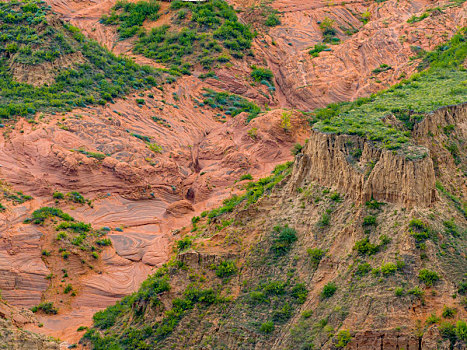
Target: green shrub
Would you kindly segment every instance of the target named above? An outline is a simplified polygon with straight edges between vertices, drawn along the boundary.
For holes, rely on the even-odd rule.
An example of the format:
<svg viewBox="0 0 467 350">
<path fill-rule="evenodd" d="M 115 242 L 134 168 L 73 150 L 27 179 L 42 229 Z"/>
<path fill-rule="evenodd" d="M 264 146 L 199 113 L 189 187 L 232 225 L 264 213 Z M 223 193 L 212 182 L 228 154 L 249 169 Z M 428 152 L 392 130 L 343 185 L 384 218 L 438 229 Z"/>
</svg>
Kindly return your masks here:
<svg viewBox="0 0 467 350">
<path fill-rule="evenodd" d="M 61 240 L 65 239 L 69 236 L 64 232 L 59 232 L 56 237 L 56 240 L 60 241 Z"/>
<path fill-rule="evenodd" d="M 66 197 L 70 200 L 76 203 L 80 203 L 83 204 L 86 202 L 85 198 L 78 192 L 74 191 L 66 194 Z"/>
<path fill-rule="evenodd" d="M 266 294 L 260 291 L 253 291 L 249 293 L 250 302 L 254 304 L 256 304 L 263 303 L 268 301 Z"/>
<path fill-rule="evenodd" d="M 56 226 L 56 230 L 70 230 L 76 232 L 89 232 L 91 229 L 91 224 L 86 224 L 82 222 L 71 222 L 65 221 Z"/>
<path fill-rule="evenodd" d="M 395 290 L 395 295 L 399 297 L 403 296 L 404 294 L 404 289 L 401 287 L 397 287 Z"/>
<path fill-rule="evenodd" d="M 180 252 L 185 250 L 192 246 L 192 240 L 190 237 L 186 237 L 182 239 L 178 241 L 177 242 L 177 248 Z"/>
<path fill-rule="evenodd" d="M 268 334 L 273 332 L 275 327 L 274 328 L 274 323 L 271 321 L 267 321 L 269 322 L 262 323 L 260 327 L 260 331 L 263 333 L 264 333 Z"/>
<path fill-rule="evenodd" d="M 273 311 L 272 320 L 276 323 L 285 323 L 292 315 L 292 307 L 286 302 L 281 309 Z"/>
<path fill-rule="evenodd" d="M 355 275 L 362 276 L 367 275 L 372 269 L 370 264 L 368 263 L 363 263 L 358 265 L 356 271 L 355 270 Z"/>
<path fill-rule="evenodd" d="M 251 121 L 252 119 L 256 118 L 261 111 L 261 108 L 255 104 L 240 96 L 223 92 L 217 92 L 211 89 L 204 89 L 203 97 L 204 97 L 203 103 L 213 108 L 219 109 L 222 111 L 227 110 L 225 111 L 230 112 L 230 116 L 233 117 L 243 112 L 248 113 L 247 122 Z M 256 137 L 256 130 L 253 131 L 248 135 Z"/>
<path fill-rule="evenodd" d="M 236 274 L 238 270 L 235 264 L 235 262 L 231 261 L 222 261 L 216 268 L 216 275 L 221 278 L 224 278 L 229 277 Z"/>
<path fill-rule="evenodd" d="M 317 224 L 319 228 L 320 227 L 323 228 L 329 225 L 331 217 L 329 213 L 323 213 L 320 219 Z"/>
<path fill-rule="evenodd" d="M 248 173 L 249 174 L 243 174 L 240 178 L 239 180 L 241 181 L 246 180 L 251 180 L 253 179 L 252 175 Z"/>
<path fill-rule="evenodd" d="M 59 218 L 65 221 L 73 221 L 74 219 L 68 214 L 64 213 L 61 209 L 49 207 L 41 207 L 43 208 L 38 209 L 33 212 L 32 217 L 26 220 L 25 222 L 27 223 L 31 222 L 34 224 L 42 224 L 47 218 L 54 217 L 54 216 Z"/>
<path fill-rule="evenodd" d="M 377 223 L 376 217 L 372 215 L 371 215 L 364 217 L 362 226 L 369 226 L 376 225 Z"/>
<path fill-rule="evenodd" d="M 252 66 L 253 69 L 250 75 L 256 82 L 260 82 L 264 80 L 269 82 L 272 83 L 274 77 L 272 71 L 266 68 L 260 67 Z"/>
<path fill-rule="evenodd" d="M 427 286 L 431 286 L 437 282 L 440 278 L 438 274 L 436 272 L 426 269 L 421 269 L 419 272 L 418 276 L 421 282 L 422 281 Z"/>
<path fill-rule="evenodd" d="M 467 294 L 467 280 L 466 282 L 462 282 L 459 284 L 458 291 L 459 294 L 463 295 Z"/>
<path fill-rule="evenodd" d="M 275 14 L 270 14 L 267 18 L 265 22 L 265 25 L 268 26 L 273 27 L 281 24 L 281 22 L 277 15 Z"/>
<path fill-rule="evenodd" d="M 307 252 L 310 257 L 312 265 L 316 268 L 319 264 L 322 258 L 324 257 L 325 253 L 324 251 L 318 248 L 309 248 L 311 249 L 307 249 Z"/>
<path fill-rule="evenodd" d="M 97 245 L 102 246 L 110 246 L 112 245 L 112 241 L 110 239 L 106 238 L 98 240 L 96 242 Z"/>
<path fill-rule="evenodd" d="M 372 209 L 378 210 L 382 207 L 381 206 L 385 204 L 386 203 L 376 201 L 375 199 L 371 199 L 371 200 L 366 202 L 365 204 L 367 208 Z"/>
<path fill-rule="evenodd" d="M 451 343 L 455 343 L 457 339 L 456 329 L 454 325 L 448 322 L 443 322 L 439 325 L 438 329 L 440 334 L 442 338 L 447 339 L 449 339 Z"/>
<path fill-rule="evenodd" d="M 298 154 L 302 152 L 303 146 L 301 144 L 297 143 L 295 143 L 291 151 L 292 155 L 296 156 Z"/>
<path fill-rule="evenodd" d="M 459 339 L 465 342 L 467 341 L 467 323 L 463 320 L 458 320 L 456 324 L 456 334 Z"/>
<path fill-rule="evenodd" d="M 413 295 L 419 298 L 422 298 L 424 295 L 424 291 L 422 290 L 418 287 L 414 287 L 407 292 L 409 295 Z"/>
<path fill-rule="evenodd" d="M 303 304 L 306 300 L 308 293 L 308 291 L 305 284 L 303 283 L 298 283 L 293 287 L 291 291 L 291 295 L 292 297 L 297 299 L 300 304 Z"/>
<path fill-rule="evenodd" d="M 268 295 L 281 295 L 285 294 L 286 290 L 286 283 L 281 281 L 271 281 L 263 286 L 263 288 L 264 292 Z"/>
<path fill-rule="evenodd" d="M 460 235 L 459 230 L 456 224 L 452 218 L 451 220 L 447 221 L 443 221 L 443 226 L 444 224 L 446 234 L 449 234 L 455 237 L 459 237 Z"/>
<path fill-rule="evenodd" d="M 443 308 L 442 317 L 445 318 L 453 318 L 457 311 L 455 308 L 453 308 L 447 307 L 446 304 Z"/>
<path fill-rule="evenodd" d="M 335 192 L 330 195 L 330 199 L 334 201 L 341 201 L 341 199 L 342 199 L 340 194 L 337 192 Z"/>
<path fill-rule="evenodd" d="M 351 336 L 350 332 L 347 330 L 342 330 L 338 332 L 337 337 L 337 342 L 336 347 L 339 348 L 344 348 L 350 342 L 352 337 Z"/>
<path fill-rule="evenodd" d="M 375 245 L 371 243 L 370 242 L 368 237 L 366 237 L 356 242 L 354 246 L 354 250 L 355 250 L 361 255 L 371 255 L 376 254 L 379 250 L 379 246 Z"/>
<path fill-rule="evenodd" d="M 337 290 L 337 286 L 332 282 L 328 282 L 324 287 L 321 293 L 321 297 L 322 299 L 326 299 L 332 297 L 335 293 Z"/>
<path fill-rule="evenodd" d="M 35 313 L 39 312 L 40 311 L 44 312 L 46 314 L 56 314 L 58 313 L 58 309 L 54 307 L 53 303 L 51 302 L 43 302 L 38 305 L 31 308 L 31 311 Z"/>
<path fill-rule="evenodd" d="M 41 254 L 42 256 L 46 256 L 47 257 L 51 255 L 50 251 L 49 251 L 45 249 L 43 250 L 42 250 Z"/>
<path fill-rule="evenodd" d="M 56 199 L 64 199 L 64 194 L 60 192 L 54 192 L 53 194 L 53 198 Z"/>
<path fill-rule="evenodd" d="M 272 252 L 277 256 L 281 256 L 286 254 L 291 249 L 292 245 L 297 239 L 296 231 L 292 228 L 288 227 L 288 225 L 283 226 L 275 226 L 273 230 L 273 240 L 271 248 Z"/>
<path fill-rule="evenodd" d="M 396 264 L 389 262 L 390 263 L 383 264 L 380 269 L 383 276 L 388 276 L 393 274 L 397 271 L 397 267 Z"/>
<path fill-rule="evenodd" d="M 321 52 L 328 49 L 328 47 L 326 44 L 322 43 L 317 43 L 319 44 L 315 44 L 313 49 L 310 50 L 309 53 L 312 57 L 318 57 L 320 52 Z"/>
<path fill-rule="evenodd" d="M 161 146 L 155 143 L 147 143 L 148 148 L 153 152 L 158 154 L 162 153 L 163 149 Z"/>
<path fill-rule="evenodd" d="M 66 294 L 70 293 L 73 289 L 72 285 L 70 284 L 66 285 L 66 286 L 64 290 L 64 294 Z"/>
</svg>

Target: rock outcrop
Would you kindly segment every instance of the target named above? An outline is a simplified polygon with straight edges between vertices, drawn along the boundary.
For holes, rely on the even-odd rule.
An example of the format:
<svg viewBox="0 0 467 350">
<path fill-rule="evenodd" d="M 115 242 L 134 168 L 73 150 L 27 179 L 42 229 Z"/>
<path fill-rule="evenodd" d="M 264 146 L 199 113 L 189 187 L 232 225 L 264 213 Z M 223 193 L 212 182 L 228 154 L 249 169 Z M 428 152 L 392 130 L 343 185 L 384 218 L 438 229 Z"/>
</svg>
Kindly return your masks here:
<svg viewBox="0 0 467 350">
<path fill-rule="evenodd" d="M 295 165 L 292 174 L 291 189 L 295 189 L 307 182 L 315 182 L 342 192 L 358 201 L 365 202 L 371 199 L 399 204 L 407 206 L 429 206 L 436 200 L 435 185 L 435 175 L 432 160 L 426 155 L 418 159 L 409 159 L 403 155 L 380 149 L 356 136 L 325 134 L 314 131 L 304 148 Z"/>
</svg>

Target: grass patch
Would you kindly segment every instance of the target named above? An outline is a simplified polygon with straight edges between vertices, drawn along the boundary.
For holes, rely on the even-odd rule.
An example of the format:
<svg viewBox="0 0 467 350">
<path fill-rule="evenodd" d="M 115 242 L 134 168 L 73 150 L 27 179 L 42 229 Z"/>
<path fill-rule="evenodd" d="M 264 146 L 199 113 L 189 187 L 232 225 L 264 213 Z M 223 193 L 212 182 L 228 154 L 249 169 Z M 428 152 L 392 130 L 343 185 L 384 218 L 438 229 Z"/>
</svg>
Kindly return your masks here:
<svg viewBox="0 0 467 350">
<path fill-rule="evenodd" d="M 316 110 L 314 129 L 327 133 L 359 135 L 377 143 L 384 148 L 394 150 L 402 150 L 409 158 L 420 158 L 425 156 L 425 149 L 411 145 L 411 129 L 415 123 L 423 119 L 423 115 L 444 106 L 459 104 L 467 101 L 467 86 L 465 82 L 467 78 L 467 71 L 460 66 L 467 55 L 466 31 L 464 28 L 447 43 L 430 52 L 425 55 L 419 68 L 428 70 L 413 75 L 410 79 L 402 82 L 384 91 L 374 94 L 367 98 L 360 98 L 353 102 L 347 102 L 332 104 L 325 108 Z M 401 128 L 390 125 L 383 122 L 384 117 L 393 114 L 406 125 Z"/>
<path fill-rule="evenodd" d="M 29 1 L 0 2 L 0 27 L 2 28 L 0 42 L 0 119 L 19 115 L 24 116 L 32 115 L 40 111 L 45 112 L 70 111 L 74 108 L 99 104 L 103 105 L 117 97 L 125 95 L 136 89 L 143 89 L 158 85 L 164 79 L 161 72 L 148 66 L 139 66 L 129 59 L 115 56 L 94 41 L 88 39 L 76 28 L 52 18 L 51 11 L 45 2 L 33 0 Z M 11 64 L 18 63 L 28 66 L 32 71 L 39 65 L 46 63 L 53 63 L 72 54 L 79 54 L 84 59 L 68 67 L 62 67 L 49 83 L 37 87 L 15 80 L 11 71 Z"/>
<path fill-rule="evenodd" d="M 234 117 L 239 114 L 243 112 L 248 113 L 247 121 L 250 121 L 258 116 L 261 111 L 261 108 L 255 104 L 240 96 L 223 92 L 217 92 L 213 90 L 205 88 L 204 90 L 203 97 L 204 97 L 203 104 L 209 106 L 214 109 L 218 109 L 222 111 L 227 115 Z"/>
<path fill-rule="evenodd" d="M 140 1 L 135 4 L 119 1 L 114 7 L 110 17 L 104 17 L 100 20 L 105 24 L 116 24 L 121 37 L 125 38 L 137 35 L 138 39 L 134 46 L 134 52 L 141 54 L 158 62 L 168 65 L 172 71 L 189 75 L 193 65 L 199 63 L 208 70 L 215 65 L 224 63 L 229 61 L 229 56 L 241 58 L 249 51 L 254 34 L 249 27 L 239 22 L 235 10 L 226 2 L 222 0 L 209 0 L 202 3 L 191 3 L 178 0 L 171 3 L 170 10 L 173 23 L 182 29 L 177 29 L 169 25 L 164 25 L 145 31 L 142 25 L 145 20 L 154 20 L 158 18 L 159 4 L 154 1 Z"/>
</svg>

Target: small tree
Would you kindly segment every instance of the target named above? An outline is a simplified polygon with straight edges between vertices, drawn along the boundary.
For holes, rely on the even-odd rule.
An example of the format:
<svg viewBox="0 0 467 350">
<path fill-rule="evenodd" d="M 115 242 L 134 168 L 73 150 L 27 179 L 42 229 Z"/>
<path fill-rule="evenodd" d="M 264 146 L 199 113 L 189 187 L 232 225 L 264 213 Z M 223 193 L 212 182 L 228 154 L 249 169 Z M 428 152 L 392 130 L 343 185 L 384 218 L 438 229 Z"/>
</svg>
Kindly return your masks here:
<svg viewBox="0 0 467 350">
<path fill-rule="evenodd" d="M 290 131 L 291 127 L 291 119 L 292 113 L 291 111 L 289 112 L 283 112 L 281 118 L 281 126 L 286 132 Z"/>
</svg>

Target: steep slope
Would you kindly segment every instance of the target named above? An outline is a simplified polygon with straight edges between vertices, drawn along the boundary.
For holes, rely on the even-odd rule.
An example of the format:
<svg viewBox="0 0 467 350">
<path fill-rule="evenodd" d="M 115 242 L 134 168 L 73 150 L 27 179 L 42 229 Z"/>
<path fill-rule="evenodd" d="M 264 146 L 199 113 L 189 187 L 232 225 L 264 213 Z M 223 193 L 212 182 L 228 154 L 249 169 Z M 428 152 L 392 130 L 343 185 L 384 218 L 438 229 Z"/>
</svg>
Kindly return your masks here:
<svg viewBox="0 0 467 350">
<path fill-rule="evenodd" d="M 94 316 L 94 326 L 81 340 L 95 349 L 211 348 L 280 349 L 334 349 L 338 348 L 367 349 L 466 349 L 466 245 L 465 168 L 466 160 L 465 137 L 466 105 L 446 106 L 427 114 L 437 92 L 422 100 L 412 83 L 422 87 L 446 84 L 457 91 L 446 98 L 465 99 L 464 88 L 449 80 L 451 76 L 462 76 L 465 57 L 466 32 L 462 31 L 451 40 L 425 56 L 423 61 L 431 67 L 424 73 L 377 95 L 348 104 L 334 105 L 312 114 L 315 129 L 294 162 L 277 167 L 271 176 L 247 185 L 244 194 L 225 200 L 223 206 L 192 218 L 192 227 L 184 230 L 171 260 L 144 283 L 139 291 Z M 372 136 L 374 125 L 366 117 L 375 104 L 389 122 L 382 121 L 380 132 L 386 128 L 405 133 L 406 139 L 395 145 Z M 402 91 L 406 101 L 417 101 L 416 109 L 400 114 L 399 101 L 391 98 L 394 91 Z M 367 128 L 365 133 L 347 133 L 348 126 Z M 324 125 L 333 125 L 336 129 L 323 131 Z"/>
<path fill-rule="evenodd" d="M 2 116 L 1 130 L 0 143 L 1 198 L 0 217 L 1 291 L 11 304 L 28 308 L 53 301 L 57 315 L 39 311 L 38 317 L 43 326 L 26 325 L 28 329 L 75 342 L 82 336 L 75 330 L 80 326 L 89 325 L 93 313 L 135 291 L 155 266 L 167 261 L 174 230 L 189 223 L 192 215 L 218 203 L 237 188 L 230 188 L 243 175 L 262 176 L 277 164 L 292 158 L 290 150 L 295 143 L 303 143 L 309 132 L 305 118 L 295 112 L 287 130 L 281 127 L 282 111 L 261 112 L 261 108 L 243 97 L 224 93 L 193 77 L 179 77 L 176 83 L 166 84 L 167 72 L 139 66 L 127 59 L 114 56 L 59 19 L 43 2 L 1 2 L 1 20 L 6 40 L 0 44 L 5 88 L 0 93 Z M 99 246 L 89 243 L 89 249 L 98 249 L 97 259 L 81 251 L 78 242 L 70 239 L 67 260 L 52 221 L 40 226 L 22 223 L 36 210 L 47 206 L 57 207 L 79 221 L 92 225 L 93 232 L 106 232 L 112 245 Z M 16 34 L 24 32 L 37 36 L 37 41 L 27 49 L 29 39 Z M 77 197 L 66 195 L 75 192 L 86 199 L 82 204 Z M 66 198 L 54 197 L 53 193 L 61 193 Z M 74 292 L 64 293 L 69 284 Z M 12 53 L 8 45 L 16 47 Z"/>
</svg>

